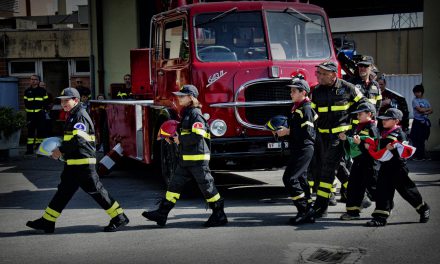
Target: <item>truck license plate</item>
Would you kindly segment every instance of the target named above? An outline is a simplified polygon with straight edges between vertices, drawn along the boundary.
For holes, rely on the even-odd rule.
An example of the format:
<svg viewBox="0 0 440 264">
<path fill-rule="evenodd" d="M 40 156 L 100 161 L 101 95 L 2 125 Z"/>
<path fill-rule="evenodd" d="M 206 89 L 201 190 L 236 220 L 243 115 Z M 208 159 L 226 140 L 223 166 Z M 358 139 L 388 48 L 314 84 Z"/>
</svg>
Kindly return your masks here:
<svg viewBox="0 0 440 264">
<path fill-rule="evenodd" d="M 267 145 L 269 149 L 277 149 L 281 148 L 282 145 L 280 144 L 284 143 L 284 148 L 288 148 L 288 142 L 268 142 Z"/>
</svg>

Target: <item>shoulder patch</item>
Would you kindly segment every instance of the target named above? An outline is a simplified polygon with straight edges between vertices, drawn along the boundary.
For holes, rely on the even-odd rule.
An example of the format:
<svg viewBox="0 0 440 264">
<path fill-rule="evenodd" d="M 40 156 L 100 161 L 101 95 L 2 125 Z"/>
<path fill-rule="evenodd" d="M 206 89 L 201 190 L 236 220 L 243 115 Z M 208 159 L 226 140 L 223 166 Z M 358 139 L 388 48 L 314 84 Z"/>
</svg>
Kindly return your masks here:
<svg viewBox="0 0 440 264">
<path fill-rule="evenodd" d="M 199 122 L 195 122 L 192 126 L 192 128 L 197 129 L 204 129 L 204 127 L 203 123 Z"/>
<path fill-rule="evenodd" d="M 79 122 L 77 123 L 72 127 L 75 129 L 83 131 L 86 131 L 86 125 L 83 123 Z"/>
</svg>

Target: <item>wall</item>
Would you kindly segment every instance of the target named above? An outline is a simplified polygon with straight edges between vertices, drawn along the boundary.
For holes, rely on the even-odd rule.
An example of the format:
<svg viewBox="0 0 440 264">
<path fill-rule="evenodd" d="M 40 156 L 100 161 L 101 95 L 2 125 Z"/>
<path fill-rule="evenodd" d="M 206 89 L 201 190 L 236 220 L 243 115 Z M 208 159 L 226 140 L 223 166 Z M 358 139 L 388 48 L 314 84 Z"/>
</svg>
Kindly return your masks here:
<svg viewBox="0 0 440 264">
<path fill-rule="evenodd" d="M 103 3 L 102 9 L 103 21 L 103 46 L 102 44 L 104 59 L 104 86 L 106 94 L 109 95 L 111 83 L 123 83 L 123 77 L 126 73 L 130 73 L 130 49 L 138 48 L 139 44 L 139 40 L 136 5 L 136 0 L 119 1 L 117 0 L 100 1 Z M 95 71 L 95 89 L 97 92 L 98 82 L 98 49 L 97 40 L 96 1 L 89 1 L 92 17 L 91 21 L 92 41 L 93 48 L 92 53 L 94 57 Z"/>
<path fill-rule="evenodd" d="M 431 134 L 428 144 L 428 149 L 432 151 L 440 152 L 440 126 L 439 122 L 440 118 L 440 95 L 439 91 L 440 75 L 440 54 L 439 50 L 440 44 L 440 39 L 438 17 L 438 10 L 440 10 L 440 2 L 436 0 L 424 0 L 424 23 L 423 46 L 423 83 L 425 87 L 425 96 L 430 102 L 433 108 L 434 112 L 429 119 L 432 121 Z"/>
<path fill-rule="evenodd" d="M 335 36 L 346 35 L 348 39 L 352 39 L 355 41 L 358 54 L 368 55 L 373 56 L 380 71 L 384 73 L 395 74 L 418 74 L 422 73 L 422 67 L 423 33 L 423 29 L 419 28 L 415 29 L 389 30 L 385 31 L 357 32 L 338 33 L 332 35 Z"/>
<path fill-rule="evenodd" d="M 84 57 L 88 57 L 90 53 L 89 35 L 87 29 L 77 29 L 73 30 L 67 29 L 61 30 L 34 30 L 26 31 L 22 30 L 18 31 L 6 31 L 3 33 L 7 35 L 8 43 L 6 47 L 6 57 L 9 59 L 36 58 L 61 58 Z"/>
</svg>

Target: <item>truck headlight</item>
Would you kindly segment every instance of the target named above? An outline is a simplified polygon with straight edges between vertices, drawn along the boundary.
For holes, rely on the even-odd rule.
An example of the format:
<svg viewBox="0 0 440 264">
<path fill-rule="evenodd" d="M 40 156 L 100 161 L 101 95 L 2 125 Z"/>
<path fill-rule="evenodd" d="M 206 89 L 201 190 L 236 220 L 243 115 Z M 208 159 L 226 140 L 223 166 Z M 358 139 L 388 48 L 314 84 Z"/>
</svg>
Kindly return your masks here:
<svg viewBox="0 0 440 264">
<path fill-rule="evenodd" d="M 219 137 L 224 135 L 225 134 L 227 130 L 227 126 L 225 122 L 223 120 L 217 119 L 213 121 L 212 121 L 210 125 L 210 129 L 212 134 L 215 136 Z"/>
</svg>

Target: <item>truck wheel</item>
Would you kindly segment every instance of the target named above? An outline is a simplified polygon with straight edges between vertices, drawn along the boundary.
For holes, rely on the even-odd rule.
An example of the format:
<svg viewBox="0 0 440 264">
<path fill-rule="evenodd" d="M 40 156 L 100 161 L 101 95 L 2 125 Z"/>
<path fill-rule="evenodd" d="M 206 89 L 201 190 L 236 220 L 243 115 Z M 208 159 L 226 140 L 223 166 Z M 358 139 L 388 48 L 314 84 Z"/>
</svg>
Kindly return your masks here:
<svg viewBox="0 0 440 264">
<path fill-rule="evenodd" d="M 173 176 L 175 171 L 178 160 L 177 153 L 177 145 L 175 144 L 168 144 L 165 140 L 161 140 L 160 143 L 160 170 L 161 174 L 166 186 L 168 186 L 168 184 L 170 180 Z"/>
</svg>

